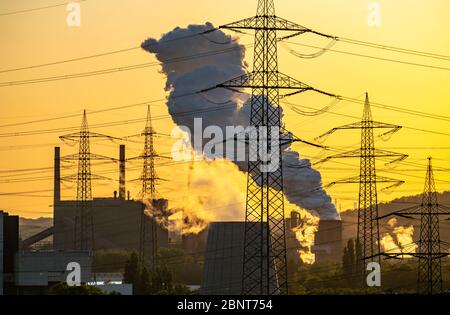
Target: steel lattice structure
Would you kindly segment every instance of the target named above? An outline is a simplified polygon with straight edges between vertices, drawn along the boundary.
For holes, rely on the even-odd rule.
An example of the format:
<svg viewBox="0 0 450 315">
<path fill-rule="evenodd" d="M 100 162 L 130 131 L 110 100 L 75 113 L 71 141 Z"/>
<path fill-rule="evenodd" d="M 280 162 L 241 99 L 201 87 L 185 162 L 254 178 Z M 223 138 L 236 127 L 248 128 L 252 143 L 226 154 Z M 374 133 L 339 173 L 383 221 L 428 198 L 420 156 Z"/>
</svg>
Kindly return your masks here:
<svg viewBox="0 0 450 315">
<path fill-rule="evenodd" d="M 158 249 L 157 244 L 157 230 L 156 221 L 152 219 L 151 230 L 151 239 L 147 238 L 148 221 L 145 214 L 146 206 L 152 209 L 156 193 L 156 180 L 158 179 L 155 170 L 155 158 L 158 157 L 154 148 L 154 138 L 155 134 L 152 123 L 151 112 L 150 106 L 148 106 L 147 119 L 146 127 L 141 135 L 145 137 L 144 144 L 144 152 L 141 157 L 143 160 L 142 189 L 142 194 L 143 206 L 140 225 L 140 235 L 139 258 L 141 264 L 145 263 L 148 258 L 151 264 L 151 270 L 155 272 L 157 265 L 157 253 Z M 149 256 L 149 248 L 151 252 Z"/>
<path fill-rule="evenodd" d="M 115 139 L 112 137 L 97 133 L 90 132 L 89 130 L 86 111 L 84 110 L 81 127 L 79 132 L 61 136 L 60 139 L 64 141 L 79 141 L 79 150 L 78 154 L 69 155 L 62 158 L 63 161 L 76 161 L 78 164 L 78 171 L 75 175 L 62 178 L 67 181 L 77 181 L 77 211 L 74 220 L 74 248 L 80 250 L 90 250 L 94 249 L 94 224 L 91 204 L 92 198 L 92 180 L 109 179 L 105 177 L 91 174 L 91 160 L 109 160 L 115 162 L 118 160 L 111 158 L 91 153 L 90 150 L 90 138 L 100 138 Z"/>
<path fill-rule="evenodd" d="M 432 165 L 432 159 L 428 157 L 428 163 L 424 189 L 421 204 L 405 209 L 394 212 L 379 218 L 381 219 L 394 215 L 406 218 L 411 218 L 419 215 L 421 221 L 420 228 L 420 238 L 418 244 L 418 252 L 408 253 L 394 253 L 386 252 L 381 254 L 390 258 L 397 258 L 408 255 L 418 258 L 418 268 L 417 289 L 419 294 L 437 294 L 442 293 L 443 286 L 442 278 L 441 259 L 448 256 L 447 252 L 441 249 L 442 242 L 440 238 L 440 230 L 439 226 L 440 216 L 450 216 L 450 209 L 438 203 L 437 195 Z"/>
<path fill-rule="evenodd" d="M 366 96 L 362 120 L 359 122 L 335 128 L 317 138 L 325 137 L 338 130 L 361 130 L 361 145 L 359 149 L 331 156 L 319 162 L 320 163 L 331 159 L 344 158 L 360 158 L 360 175 L 358 176 L 334 182 L 329 185 L 342 184 L 348 183 L 355 184 L 359 184 L 358 208 L 357 242 L 361 248 L 360 264 L 359 268 L 362 275 L 366 273 L 366 267 L 369 262 L 381 262 L 378 254 L 381 252 L 380 247 L 380 237 L 378 217 L 378 208 L 377 185 L 379 183 L 391 185 L 387 188 L 401 185 L 405 182 L 376 175 L 376 158 L 388 159 L 392 159 L 388 164 L 400 161 L 406 159 L 407 155 L 397 153 L 389 151 L 376 149 L 374 143 L 374 129 L 383 129 L 390 130 L 383 134 L 390 134 L 401 129 L 400 126 L 373 121 L 368 94 L 366 92 Z"/>
<path fill-rule="evenodd" d="M 431 294 L 442 292 L 442 276 L 440 251 L 439 208 L 433 172 L 432 168 L 431 159 L 429 160 L 422 203 L 422 209 L 420 230 L 419 253 L 426 255 L 419 257 L 418 274 L 418 292 Z"/>
<path fill-rule="evenodd" d="M 92 200 L 91 175 L 89 133 L 86 112 L 84 110 L 82 123 L 80 132 L 78 174 L 77 189 L 77 201 L 79 201 L 80 205 L 77 209 L 77 214 L 75 220 L 75 247 L 81 250 L 94 249 L 94 233 L 92 209 L 88 206 L 88 201 Z"/>
<path fill-rule="evenodd" d="M 308 91 L 316 91 L 327 95 L 334 96 L 330 94 L 317 90 L 278 71 L 277 37 L 277 31 L 290 32 L 290 37 L 310 32 L 321 36 L 330 37 L 276 16 L 273 0 L 258 0 L 256 16 L 218 27 L 239 32 L 246 30 L 254 30 L 255 36 L 253 71 L 218 85 L 212 88 L 226 88 L 234 91 L 246 88 L 252 89 L 250 125 L 257 129 L 257 149 L 250 153 L 248 165 L 247 195 L 246 204 L 242 290 L 242 294 L 259 294 L 263 295 L 284 294 L 288 293 L 286 250 L 282 160 L 281 153 L 278 162 L 279 168 L 272 172 L 261 172 L 261 166 L 265 164 L 257 154 L 262 146 L 271 150 L 272 146 L 281 148 L 282 143 L 263 135 L 270 135 L 270 128 L 275 127 L 282 129 L 280 104 L 280 98 Z M 288 94 L 280 96 L 279 89 L 288 90 Z"/>
</svg>

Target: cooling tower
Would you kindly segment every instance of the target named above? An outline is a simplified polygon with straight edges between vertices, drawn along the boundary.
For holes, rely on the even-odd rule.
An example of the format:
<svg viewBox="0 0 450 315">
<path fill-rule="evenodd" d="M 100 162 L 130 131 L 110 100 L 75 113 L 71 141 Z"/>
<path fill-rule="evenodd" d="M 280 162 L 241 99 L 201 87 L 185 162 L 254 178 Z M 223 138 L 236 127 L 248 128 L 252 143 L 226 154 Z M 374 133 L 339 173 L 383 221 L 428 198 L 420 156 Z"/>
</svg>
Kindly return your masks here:
<svg viewBox="0 0 450 315">
<path fill-rule="evenodd" d="M 203 295 L 236 295 L 241 294 L 242 288 L 243 254 L 244 235 L 245 227 L 245 222 L 214 222 L 209 224 L 207 247 L 205 255 L 205 262 L 201 289 L 200 293 Z"/>
<path fill-rule="evenodd" d="M 203 276 L 200 294 L 205 295 L 240 295 L 242 292 L 242 280 L 243 266 L 244 244 L 245 222 L 214 222 L 209 224 L 207 246 L 206 250 Z M 263 231 L 267 231 L 267 224 L 253 223 L 263 227 Z M 268 272 L 273 273 L 275 269 L 273 264 Z M 275 283 L 271 283 L 274 287 L 271 290 L 275 287 Z M 265 274 L 267 275 L 267 270 L 264 270 Z"/>
</svg>

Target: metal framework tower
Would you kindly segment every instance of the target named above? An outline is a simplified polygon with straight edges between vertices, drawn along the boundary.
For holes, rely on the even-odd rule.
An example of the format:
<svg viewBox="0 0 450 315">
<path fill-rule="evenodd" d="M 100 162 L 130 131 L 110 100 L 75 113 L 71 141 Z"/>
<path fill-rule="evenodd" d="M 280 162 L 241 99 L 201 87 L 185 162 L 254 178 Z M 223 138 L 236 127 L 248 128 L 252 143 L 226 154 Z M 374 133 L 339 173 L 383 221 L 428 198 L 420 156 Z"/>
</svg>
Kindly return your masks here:
<svg viewBox="0 0 450 315">
<path fill-rule="evenodd" d="M 330 156 L 318 163 L 321 163 L 331 159 L 342 158 L 360 158 L 360 175 L 358 176 L 333 182 L 328 186 L 346 183 L 359 184 L 358 209 L 357 242 L 361 248 L 361 265 L 358 267 L 361 271 L 361 275 L 365 275 L 367 263 L 374 261 L 380 263 L 380 237 L 378 217 L 378 208 L 377 183 L 390 184 L 388 188 L 401 185 L 405 182 L 376 175 L 376 158 L 388 159 L 392 159 L 388 164 L 400 161 L 406 159 L 407 155 L 397 153 L 384 150 L 379 150 L 375 148 L 374 139 L 374 129 L 384 129 L 389 130 L 383 134 L 391 134 L 401 129 L 400 126 L 373 121 L 370 106 L 369 97 L 366 92 L 366 96 L 362 120 L 359 122 L 335 128 L 320 136 L 316 139 L 327 136 L 338 130 L 361 130 L 361 145 L 359 149 Z"/>
<path fill-rule="evenodd" d="M 152 125 L 151 110 L 148 105 L 147 120 L 146 126 L 142 134 L 145 138 L 144 143 L 144 152 L 141 157 L 143 161 L 142 190 L 143 209 L 141 217 L 140 228 L 140 236 L 139 259 L 142 265 L 148 259 L 150 259 L 151 265 L 151 270 L 154 272 L 157 266 L 157 228 L 156 221 L 153 217 L 151 225 L 151 237 L 149 241 L 147 234 L 148 224 L 145 213 L 146 205 L 152 209 L 156 193 L 156 186 L 157 176 L 155 170 L 155 158 L 158 157 L 154 148 L 154 139 L 155 133 Z M 150 248 L 150 257 L 148 256 Z"/>
<path fill-rule="evenodd" d="M 93 175 L 91 172 L 91 160 L 108 160 L 117 161 L 114 159 L 90 153 L 90 138 L 110 138 L 112 137 L 96 133 L 89 132 L 86 110 L 84 110 L 80 132 L 59 137 L 63 141 L 79 141 L 79 150 L 78 154 L 66 156 L 61 159 L 64 161 L 78 161 L 78 173 L 74 176 L 65 177 L 64 180 L 71 180 L 77 182 L 77 209 L 74 221 L 74 242 L 75 249 L 82 250 L 90 250 L 94 249 L 94 224 L 91 204 L 92 198 L 92 179 L 104 179 L 104 177 Z"/>
<path fill-rule="evenodd" d="M 428 164 L 422 203 L 422 209 L 420 231 L 419 252 L 426 255 L 419 257 L 418 274 L 418 292 L 430 294 L 442 292 L 442 281 L 441 258 L 438 254 L 440 253 L 439 209 L 432 166 L 430 157 Z"/>
<path fill-rule="evenodd" d="M 282 158 L 280 154 L 278 169 L 272 172 L 262 172 L 260 167 L 266 164 L 259 156 L 249 156 L 248 169 L 245 234 L 243 268 L 242 293 L 247 295 L 252 294 L 270 295 L 275 294 L 287 294 L 288 290 L 287 274 L 283 180 Z M 288 32 L 290 37 L 310 32 L 325 37 L 332 37 L 317 32 L 276 16 L 274 0 L 258 0 L 256 16 L 218 27 L 239 32 L 246 29 L 255 31 L 253 71 L 218 85 L 208 90 L 215 88 L 226 88 L 234 91 L 245 88 L 252 89 L 250 125 L 257 129 L 257 153 L 261 147 L 270 149 L 279 145 L 280 152 L 282 143 L 268 136 L 272 127 L 278 127 L 282 129 L 280 105 L 280 98 L 308 91 L 316 91 L 327 95 L 335 96 L 315 89 L 278 71 L 278 65 L 277 42 L 281 39 L 277 37 L 277 32 Z M 281 89 L 290 91 L 285 95 L 280 95 Z"/>
<path fill-rule="evenodd" d="M 440 236 L 439 222 L 442 215 L 450 216 L 450 208 L 440 205 L 438 202 L 432 166 L 432 158 L 428 158 L 428 163 L 424 189 L 421 204 L 405 209 L 397 211 L 382 217 L 379 219 L 394 215 L 406 218 L 411 218 L 415 216 L 419 216 L 421 221 L 420 228 L 420 238 L 418 244 L 418 253 L 407 253 L 407 254 L 418 258 L 418 267 L 417 290 L 419 294 L 437 294 L 442 293 L 443 285 L 442 278 L 441 259 L 448 256 L 445 250 L 441 249 L 441 245 L 449 243 L 441 241 Z M 394 253 L 386 252 L 381 254 L 388 257 L 402 257 L 406 253 Z"/>
<path fill-rule="evenodd" d="M 94 248 L 94 232 L 92 210 L 86 202 L 92 200 L 91 173 L 90 156 L 89 133 L 86 112 L 84 110 L 82 123 L 80 132 L 79 155 L 77 189 L 77 199 L 80 203 L 75 221 L 76 248 L 83 250 L 92 249 Z"/>
<path fill-rule="evenodd" d="M 154 147 L 154 135 L 155 135 L 152 124 L 151 111 L 150 106 L 148 106 L 147 117 L 147 121 L 146 126 L 142 134 L 145 138 L 144 146 L 143 165 L 142 190 L 143 197 L 146 198 L 154 199 L 156 191 L 156 186 L 155 181 L 156 177 L 154 159 L 156 157 L 156 153 Z"/>
<path fill-rule="evenodd" d="M 82 123 L 80 131 L 79 154 L 78 174 L 77 191 L 77 201 L 87 201 L 92 199 L 91 177 L 90 152 L 89 134 L 87 118 L 86 111 L 84 111 Z"/>
</svg>

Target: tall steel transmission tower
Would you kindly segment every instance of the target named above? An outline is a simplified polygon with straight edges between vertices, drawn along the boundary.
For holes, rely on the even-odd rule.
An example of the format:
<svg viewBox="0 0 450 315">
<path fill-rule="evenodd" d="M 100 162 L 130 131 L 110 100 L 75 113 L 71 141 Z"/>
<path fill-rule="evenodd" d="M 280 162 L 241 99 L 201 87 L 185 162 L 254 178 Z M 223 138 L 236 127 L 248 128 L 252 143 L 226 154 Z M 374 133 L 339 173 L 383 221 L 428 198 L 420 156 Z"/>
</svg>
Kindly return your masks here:
<svg viewBox="0 0 450 315">
<path fill-rule="evenodd" d="M 428 164 L 422 203 L 421 223 L 420 228 L 419 253 L 422 254 L 419 258 L 418 273 L 418 292 L 430 294 L 442 292 L 442 283 L 441 256 L 439 255 L 441 250 L 440 245 L 439 216 L 439 207 L 435 185 L 434 177 L 430 157 Z"/>
<path fill-rule="evenodd" d="M 78 171 L 77 194 L 77 200 L 82 201 L 87 201 L 92 199 L 91 176 L 90 153 L 89 132 L 86 111 L 84 111 L 82 123 L 79 136 L 80 141 L 79 144 L 79 158 Z"/>
<path fill-rule="evenodd" d="M 421 221 L 420 228 L 420 238 L 418 244 L 418 252 L 407 253 L 407 254 L 418 258 L 418 268 L 417 289 L 419 294 L 437 294 L 442 293 L 443 285 L 442 278 L 441 259 L 448 256 L 448 253 L 441 249 L 441 245 L 449 243 L 441 241 L 440 234 L 439 222 L 442 215 L 450 216 L 450 208 L 443 206 L 438 203 L 431 158 L 428 158 L 428 163 L 424 189 L 421 204 L 405 209 L 397 211 L 382 217 L 379 219 L 394 215 L 406 218 L 411 218 L 415 216 L 419 216 Z M 381 254 L 388 257 L 402 257 L 406 253 L 396 253 L 386 252 Z"/>
<path fill-rule="evenodd" d="M 143 198 L 150 198 L 152 201 L 155 197 L 156 189 L 156 185 L 155 183 L 156 179 L 155 166 L 154 160 L 156 156 L 156 152 L 154 148 L 154 130 L 152 124 L 151 111 L 150 106 L 148 106 L 146 126 L 142 134 L 145 138 L 144 146 L 143 163 L 142 189 Z"/>
<path fill-rule="evenodd" d="M 376 158 L 391 159 L 388 164 L 397 162 L 406 159 L 407 155 L 397 153 L 384 150 L 375 149 L 374 129 L 383 129 L 388 130 L 381 135 L 391 134 L 401 129 L 400 126 L 373 121 L 371 112 L 369 98 L 367 92 L 365 102 L 362 120 L 359 122 L 334 128 L 315 139 L 317 139 L 327 136 L 338 130 L 361 130 L 361 145 L 359 149 L 337 154 L 318 162 L 320 163 L 331 159 L 354 158 L 360 158 L 360 175 L 331 183 L 330 185 L 349 183 L 354 184 L 359 184 L 358 207 L 357 243 L 361 251 L 359 274 L 364 275 L 366 272 L 366 267 L 369 262 L 381 262 L 378 254 L 381 252 L 380 247 L 380 235 L 378 217 L 378 208 L 377 185 L 379 183 L 391 185 L 385 189 L 400 185 L 405 182 L 376 175 Z"/>
<path fill-rule="evenodd" d="M 91 204 L 92 198 L 92 179 L 104 179 L 91 173 L 91 160 L 110 160 L 115 161 L 115 159 L 110 158 L 90 153 L 90 138 L 113 138 L 108 136 L 96 133 L 93 133 L 89 131 L 86 111 L 84 109 L 81 127 L 79 132 L 59 137 L 62 141 L 79 141 L 79 150 L 78 154 L 71 155 L 63 157 L 62 160 L 67 161 L 78 161 L 78 173 L 74 176 L 65 177 L 64 180 L 75 180 L 77 183 L 77 209 L 75 217 L 74 232 L 74 243 L 75 249 L 82 250 L 90 250 L 94 249 L 94 224 Z"/>
<path fill-rule="evenodd" d="M 82 123 L 80 131 L 79 155 L 77 189 L 77 199 L 80 203 L 75 221 L 76 247 L 82 250 L 93 249 L 94 247 L 94 231 L 92 210 L 86 202 L 92 200 L 91 173 L 90 156 L 89 133 L 86 112 L 84 110 Z"/>
<path fill-rule="evenodd" d="M 148 239 L 148 219 L 145 212 L 146 206 L 152 209 L 154 208 L 154 202 L 156 195 L 156 182 L 158 179 L 155 170 L 155 160 L 158 156 L 154 148 L 154 138 L 155 134 L 152 123 L 151 112 L 150 106 L 148 106 L 146 127 L 141 135 L 144 136 L 144 152 L 141 157 L 143 160 L 142 189 L 143 210 L 141 215 L 140 230 L 139 260 L 143 265 L 149 258 L 151 265 L 151 270 L 156 272 L 158 248 L 157 243 L 157 228 L 156 219 L 154 215 L 151 222 L 150 239 Z"/>
<path fill-rule="evenodd" d="M 252 294 L 270 295 L 275 294 L 288 294 L 286 251 L 285 216 L 284 211 L 283 176 L 282 160 L 281 153 L 278 162 L 279 168 L 271 172 L 261 172 L 262 166 L 266 164 L 257 153 L 262 147 L 270 149 L 277 146 L 281 150 L 282 143 L 268 136 L 273 126 L 282 129 L 280 103 L 280 90 L 289 90 L 287 96 L 309 91 L 315 91 L 329 95 L 313 88 L 278 71 L 278 63 L 277 44 L 280 39 L 299 35 L 310 32 L 325 37 L 330 37 L 279 17 L 275 15 L 274 0 L 258 0 L 256 16 L 218 27 L 239 32 L 246 30 L 251 30 L 255 32 L 253 71 L 218 85 L 213 88 L 225 88 L 234 91 L 245 88 L 252 89 L 250 125 L 257 129 L 257 149 L 253 155 L 249 156 L 245 223 L 242 293 L 247 295 Z M 276 32 L 288 32 L 289 36 L 278 38 Z"/>
</svg>

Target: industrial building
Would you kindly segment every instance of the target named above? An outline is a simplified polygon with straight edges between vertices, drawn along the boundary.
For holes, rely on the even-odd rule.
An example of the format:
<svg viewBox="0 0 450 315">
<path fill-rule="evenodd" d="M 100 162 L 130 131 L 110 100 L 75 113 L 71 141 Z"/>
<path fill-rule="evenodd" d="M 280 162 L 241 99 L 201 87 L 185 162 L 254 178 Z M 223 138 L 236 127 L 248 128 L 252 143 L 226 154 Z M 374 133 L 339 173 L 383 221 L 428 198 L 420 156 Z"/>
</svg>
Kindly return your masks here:
<svg viewBox="0 0 450 315">
<path fill-rule="evenodd" d="M 320 220 L 319 225 L 314 237 L 314 243 L 311 250 L 315 257 L 316 262 L 327 260 L 338 262 L 342 261 L 343 250 L 344 246 L 343 241 L 343 222 L 340 220 Z M 290 218 L 286 219 L 288 229 L 287 230 L 287 248 L 292 249 L 295 245 L 295 235 L 291 230 L 303 224 L 302 220 L 298 212 L 292 211 Z M 293 260 L 292 251 L 288 250 L 287 252 L 288 260 Z M 291 241 L 294 240 L 294 243 Z"/>
<path fill-rule="evenodd" d="M 123 249 L 131 251 L 138 251 L 140 242 L 140 229 L 142 217 L 147 227 L 146 232 L 146 239 L 152 239 L 152 228 L 156 227 L 157 247 L 163 247 L 168 245 L 168 230 L 156 222 L 155 218 L 141 215 L 147 206 L 141 201 L 132 200 L 126 192 L 125 181 L 125 146 L 121 145 L 119 157 L 120 164 L 119 169 L 119 190 L 109 198 L 96 198 L 83 202 L 83 206 L 89 209 L 92 214 L 92 223 L 93 245 L 92 250 Z M 53 249 L 60 251 L 77 249 L 75 245 L 75 221 L 81 204 L 76 200 L 61 200 L 61 161 L 60 148 L 56 147 L 54 153 L 54 202 L 53 227 L 39 233 L 22 242 L 22 248 L 26 248 L 39 241 L 53 235 Z M 167 212 L 168 204 L 167 200 L 159 199 L 153 201 L 151 205 L 157 213 L 162 214 Z"/>
<path fill-rule="evenodd" d="M 14 254 L 18 251 L 19 243 L 19 216 L 11 216 L 7 213 L 0 210 L 0 295 L 9 294 L 13 294 L 14 285 L 13 281 L 14 267 Z"/>
<path fill-rule="evenodd" d="M 93 250 L 112 249 L 124 249 L 132 251 L 139 251 L 140 231 L 141 217 L 145 207 L 142 202 L 117 198 L 95 198 L 87 203 L 87 207 L 92 208 L 93 230 L 93 240 L 94 238 Z M 61 201 L 55 205 L 54 214 L 54 250 L 73 250 L 75 245 L 75 219 L 78 209 L 78 205 L 77 201 Z M 167 246 L 168 240 L 168 231 L 157 225 L 157 232 L 158 246 Z M 153 218 L 146 216 L 144 217 L 149 227 L 153 226 Z M 151 228 L 146 230 L 149 240 L 151 237 Z"/>
<path fill-rule="evenodd" d="M 181 247 L 186 253 L 190 254 L 197 255 L 200 253 L 204 253 L 204 252 L 207 247 L 208 236 L 209 224 L 207 228 L 206 228 L 202 231 L 196 234 L 185 234 L 181 236 Z"/>
<path fill-rule="evenodd" d="M 67 271 L 68 264 L 74 262 L 80 265 L 81 284 L 85 284 L 91 281 L 92 252 L 86 251 L 20 251 L 15 254 L 14 273 L 14 284 L 16 288 L 16 294 L 23 295 L 40 295 L 47 294 L 51 286 L 66 281 L 67 276 L 70 271 Z"/>
<path fill-rule="evenodd" d="M 343 240 L 343 222 L 340 220 L 320 220 L 318 230 L 315 235 L 314 244 L 311 251 L 315 254 L 315 261 L 319 262 L 326 260 L 331 260 L 337 262 L 342 262 L 343 248 L 344 247 Z"/>
<path fill-rule="evenodd" d="M 0 211 L 0 295 L 33 294 L 43 294 L 48 292 L 48 288 L 53 284 L 59 283 L 66 280 L 67 270 L 67 265 L 71 262 L 76 262 L 80 264 L 81 268 L 81 279 L 82 283 L 87 283 L 91 278 L 92 253 L 88 252 L 68 252 L 46 251 L 37 252 L 33 251 L 19 251 L 19 216 L 10 216 L 7 212 Z"/>
</svg>

